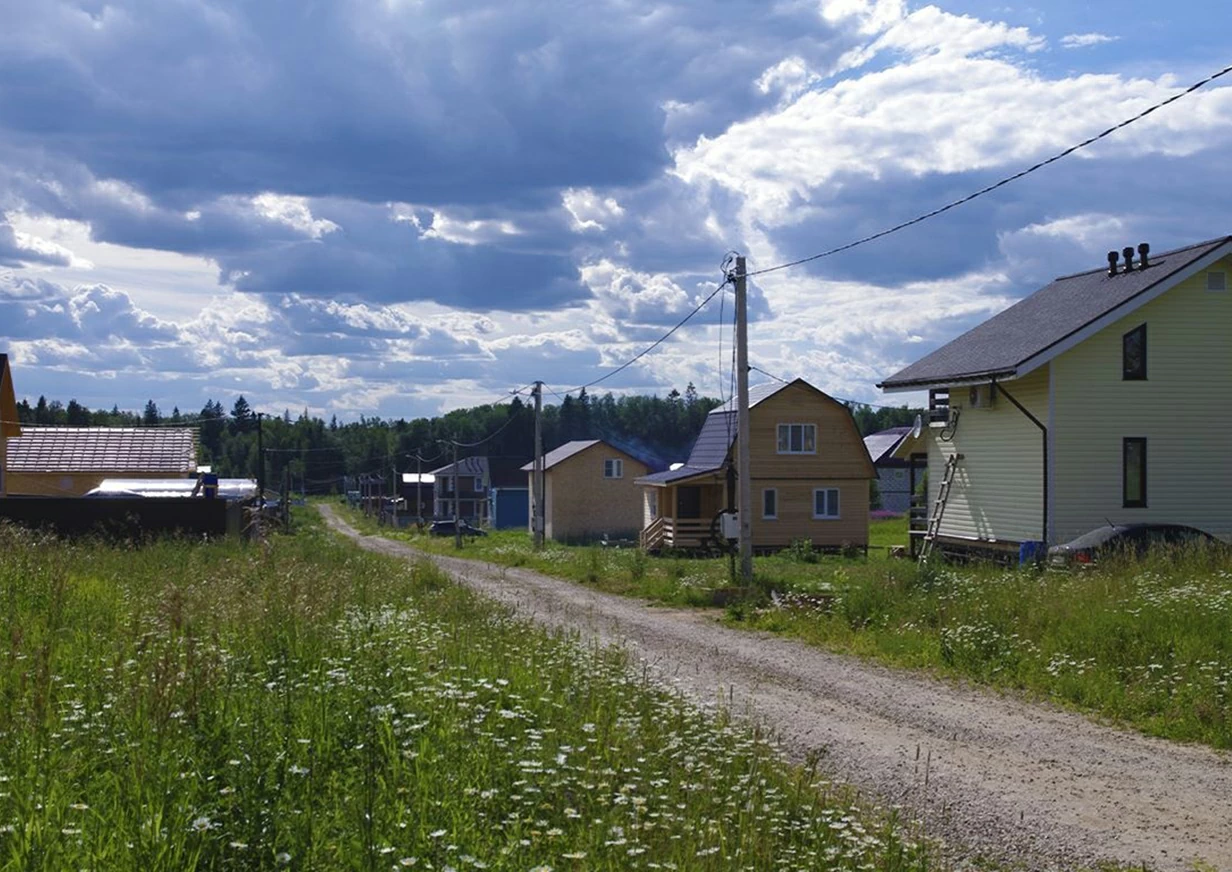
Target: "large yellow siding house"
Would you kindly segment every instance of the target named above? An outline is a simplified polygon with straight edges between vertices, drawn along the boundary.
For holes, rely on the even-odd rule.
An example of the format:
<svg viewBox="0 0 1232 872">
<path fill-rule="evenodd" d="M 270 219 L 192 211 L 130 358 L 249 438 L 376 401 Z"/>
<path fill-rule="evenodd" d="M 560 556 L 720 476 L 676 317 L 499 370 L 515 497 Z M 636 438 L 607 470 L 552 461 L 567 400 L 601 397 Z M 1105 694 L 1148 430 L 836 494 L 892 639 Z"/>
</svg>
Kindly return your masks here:
<svg viewBox="0 0 1232 872">
<path fill-rule="evenodd" d="M 634 537 L 642 527 L 642 494 L 637 479 L 650 471 L 644 462 L 602 440 L 575 440 L 563 444 L 544 455 L 544 487 L 545 537 L 551 540 L 569 542 L 597 539 L 605 535 L 611 538 Z M 534 521 L 533 508 L 533 462 L 520 467 L 528 476 L 532 533 Z"/>
<path fill-rule="evenodd" d="M 1145 245 L 1108 253 L 1108 267 L 1060 278 L 882 382 L 884 391 L 930 391 L 930 420 L 921 437 L 928 453 L 930 511 L 936 527 L 935 546 L 943 550 L 1021 553 L 1024 543 L 1059 544 L 1107 523 L 1158 522 L 1188 524 L 1232 541 L 1232 461 L 1225 444 L 1232 429 L 1232 236 L 1156 254 Z M 946 499 L 938 500 L 949 461 L 953 480 Z"/>
<path fill-rule="evenodd" d="M 800 378 L 788 383 L 756 386 L 750 390 L 750 470 L 753 500 L 752 535 L 754 550 L 773 551 L 805 538 L 818 548 L 868 547 L 870 481 L 877 475 L 849 409 Z M 740 473 L 736 459 L 736 415 L 729 405 L 711 411 L 684 466 L 638 479 L 644 490 L 642 545 L 649 551 L 664 548 L 705 548 L 712 544 L 717 515 L 733 504 L 736 480 Z"/>
</svg>

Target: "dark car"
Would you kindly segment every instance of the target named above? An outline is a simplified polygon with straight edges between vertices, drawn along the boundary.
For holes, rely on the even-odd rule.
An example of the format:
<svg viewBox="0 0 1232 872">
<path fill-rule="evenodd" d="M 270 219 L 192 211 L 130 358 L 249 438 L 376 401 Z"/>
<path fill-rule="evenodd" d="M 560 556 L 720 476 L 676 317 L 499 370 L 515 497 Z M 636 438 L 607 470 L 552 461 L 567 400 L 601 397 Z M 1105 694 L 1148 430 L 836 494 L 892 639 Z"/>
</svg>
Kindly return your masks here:
<svg viewBox="0 0 1232 872">
<path fill-rule="evenodd" d="M 430 535 L 445 536 L 452 536 L 456 534 L 454 520 L 440 520 L 432 523 L 428 531 Z M 486 531 L 477 528 L 464 519 L 459 521 L 458 526 L 463 536 L 487 536 Z"/>
<path fill-rule="evenodd" d="M 1101 557 L 1111 554 L 1126 554 L 1142 558 L 1154 547 L 1177 548 L 1201 547 L 1224 550 L 1228 547 L 1211 535 L 1195 527 L 1173 524 L 1110 524 L 1085 534 L 1067 543 L 1054 546 L 1048 550 L 1049 565 L 1056 568 L 1094 565 Z"/>
</svg>

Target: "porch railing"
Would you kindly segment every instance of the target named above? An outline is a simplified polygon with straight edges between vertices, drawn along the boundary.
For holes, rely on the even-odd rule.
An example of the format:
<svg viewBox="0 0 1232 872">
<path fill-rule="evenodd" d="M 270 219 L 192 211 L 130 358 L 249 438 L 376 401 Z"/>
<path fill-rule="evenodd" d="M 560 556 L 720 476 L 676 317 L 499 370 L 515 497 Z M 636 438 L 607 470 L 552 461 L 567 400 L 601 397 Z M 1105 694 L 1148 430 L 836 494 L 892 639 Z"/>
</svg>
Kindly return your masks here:
<svg viewBox="0 0 1232 872">
<path fill-rule="evenodd" d="M 659 517 L 642 530 L 640 537 L 641 546 L 647 550 L 655 550 L 667 547 L 685 549 L 703 547 L 710 536 L 710 522 L 694 519 L 673 519 L 669 517 Z"/>
</svg>

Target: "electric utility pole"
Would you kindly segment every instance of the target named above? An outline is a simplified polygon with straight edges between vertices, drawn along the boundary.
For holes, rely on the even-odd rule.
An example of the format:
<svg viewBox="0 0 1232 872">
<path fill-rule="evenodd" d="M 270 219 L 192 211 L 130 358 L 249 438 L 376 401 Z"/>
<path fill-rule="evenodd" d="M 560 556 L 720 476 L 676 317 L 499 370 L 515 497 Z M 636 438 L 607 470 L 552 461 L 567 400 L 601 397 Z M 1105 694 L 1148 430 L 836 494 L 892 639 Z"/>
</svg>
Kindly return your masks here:
<svg viewBox="0 0 1232 872">
<path fill-rule="evenodd" d="M 740 572 L 742 584 L 747 587 L 753 584 L 753 564 L 751 525 L 752 511 L 748 366 L 747 295 L 746 262 L 744 256 L 736 256 L 734 282 L 735 286 L 737 374 L 737 466 Z"/>
<path fill-rule="evenodd" d="M 259 498 L 258 499 L 258 507 L 264 509 L 264 464 L 263 434 L 262 425 L 263 413 L 257 412 L 256 414 L 258 434 L 257 438 L 258 446 L 258 461 L 257 478 Z"/>
<path fill-rule="evenodd" d="M 459 509 L 460 482 L 458 474 L 458 443 L 453 440 L 453 475 L 452 479 L 453 501 L 453 517 L 455 529 L 455 548 L 459 550 L 462 548 L 462 534 L 460 526 Z"/>
<path fill-rule="evenodd" d="M 423 480 L 422 467 L 422 458 L 417 452 L 416 456 L 417 464 L 416 493 L 416 510 L 417 526 L 422 527 L 423 523 L 422 500 L 422 484 Z"/>
<path fill-rule="evenodd" d="M 544 482 L 544 464 L 541 421 L 542 415 L 542 381 L 536 381 L 534 389 L 535 410 L 533 478 L 533 510 L 532 527 L 534 535 L 534 549 L 539 550 L 543 549 L 545 530 Z"/>
</svg>

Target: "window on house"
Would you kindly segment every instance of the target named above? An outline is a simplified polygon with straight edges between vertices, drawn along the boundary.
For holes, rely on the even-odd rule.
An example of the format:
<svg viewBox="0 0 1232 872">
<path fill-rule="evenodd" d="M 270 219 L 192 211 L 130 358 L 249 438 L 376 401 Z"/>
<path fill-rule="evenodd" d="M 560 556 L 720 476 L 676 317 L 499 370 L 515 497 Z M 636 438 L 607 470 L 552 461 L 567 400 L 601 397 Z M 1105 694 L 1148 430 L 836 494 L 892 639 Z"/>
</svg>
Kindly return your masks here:
<svg viewBox="0 0 1232 872">
<path fill-rule="evenodd" d="M 840 518 L 839 503 L 839 488 L 818 488 L 813 491 L 813 519 L 836 519 Z"/>
<path fill-rule="evenodd" d="M 1147 326 L 1143 324 L 1123 335 L 1123 380 L 1145 380 L 1147 376 Z"/>
<path fill-rule="evenodd" d="M 763 489 L 762 495 L 763 497 L 763 519 L 777 519 L 777 489 L 773 488 Z"/>
<path fill-rule="evenodd" d="M 659 506 L 658 491 L 649 491 L 647 494 L 647 499 L 650 518 L 653 520 L 659 518 Z"/>
<path fill-rule="evenodd" d="M 1213 292 L 1223 292 L 1227 290 L 1227 284 L 1226 273 L 1222 271 L 1214 271 L 1206 273 L 1206 290 Z"/>
<path fill-rule="evenodd" d="M 814 424 L 779 424 L 777 432 L 779 454 L 799 454 L 816 452 L 816 428 Z"/>
<path fill-rule="evenodd" d="M 622 478 L 623 474 L 623 460 L 619 459 L 606 459 L 604 462 L 604 478 Z"/>
<path fill-rule="evenodd" d="M 1123 507 L 1128 508 L 1145 508 L 1147 504 L 1147 439 L 1139 437 L 1128 437 L 1123 439 Z"/>
</svg>

